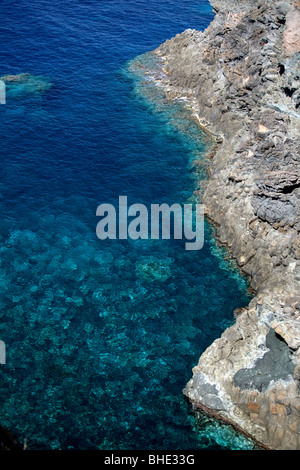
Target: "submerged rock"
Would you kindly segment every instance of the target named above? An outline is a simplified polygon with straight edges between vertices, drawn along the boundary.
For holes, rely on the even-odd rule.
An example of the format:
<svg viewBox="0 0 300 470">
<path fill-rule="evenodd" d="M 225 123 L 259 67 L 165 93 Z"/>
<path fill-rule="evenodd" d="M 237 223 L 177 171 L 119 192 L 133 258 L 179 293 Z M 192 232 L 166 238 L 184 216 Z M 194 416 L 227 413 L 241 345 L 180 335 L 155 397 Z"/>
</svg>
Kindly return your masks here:
<svg viewBox="0 0 300 470">
<path fill-rule="evenodd" d="M 152 257 L 144 261 L 137 263 L 136 268 L 136 273 L 138 277 L 149 282 L 155 282 L 153 281 L 163 282 L 167 281 L 172 275 L 171 264 L 172 260 L 170 259 L 160 260 L 154 257 Z"/>
<path fill-rule="evenodd" d="M 28 78 L 29 74 L 21 74 L 17 75 L 7 75 L 0 77 L 1 79 L 7 83 L 14 82 L 19 82 L 27 78 Z"/>
<path fill-rule="evenodd" d="M 14 95 L 19 94 L 30 93 L 42 93 L 46 91 L 52 87 L 52 83 L 45 77 L 41 76 L 35 76 L 28 73 L 23 73 L 15 75 L 5 75 L 0 78 L 6 85 L 7 91 Z"/>
</svg>

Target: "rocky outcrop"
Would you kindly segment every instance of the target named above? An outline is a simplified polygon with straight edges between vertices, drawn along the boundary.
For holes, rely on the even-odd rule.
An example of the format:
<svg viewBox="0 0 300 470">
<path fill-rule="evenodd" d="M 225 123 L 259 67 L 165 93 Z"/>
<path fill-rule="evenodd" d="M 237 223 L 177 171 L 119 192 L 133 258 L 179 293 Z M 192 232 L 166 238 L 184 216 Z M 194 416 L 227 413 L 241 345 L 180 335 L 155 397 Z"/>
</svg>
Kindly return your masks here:
<svg viewBox="0 0 300 470">
<path fill-rule="evenodd" d="M 0 427 L 0 451 L 7 450 L 18 451 L 25 450 L 26 448 L 26 442 L 25 440 L 23 447 L 19 442 L 7 429 Z"/>
<path fill-rule="evenodd" d="M 14 96 L 36 93 L 40 93 L 42 94 L 51 88 L 52 86 L 51 82 L 46 77 L 40 76 L 35 76 L 28 73 L 15 74 L 17 75 L 10 74 L 1 76 L 0 79 L 6 85 L 6 89 L 8 93 Z"/>
<path fill-rule="evenodd" d="M 247 308 L 235 313 L 237 322 L 228 329 L 202 355 L 184 392 L 195 407 L 210 411 L 241 429 L 266 447 L 272 449 L 300 449 L 300 211 L 300 117 L 299 113 L 300 99 L 299 87 L 300 81 L 300 1 L 258 0 L 210 0 L 217 16 L 204 32 L 188 30 L 167 41 L 154 52 L 164 63 L 164 76 L 159 78 L 170 98 L 185 97 L 196 120 L 215 137 L 216 144 L 209 170 L 210 177 L 203 196 L 207 217 L 216 225 L 216 236 L 220 243 L 226 246 L 237 262 L 242 272 L 249 276 L 255 296 Z"/>
</svg>

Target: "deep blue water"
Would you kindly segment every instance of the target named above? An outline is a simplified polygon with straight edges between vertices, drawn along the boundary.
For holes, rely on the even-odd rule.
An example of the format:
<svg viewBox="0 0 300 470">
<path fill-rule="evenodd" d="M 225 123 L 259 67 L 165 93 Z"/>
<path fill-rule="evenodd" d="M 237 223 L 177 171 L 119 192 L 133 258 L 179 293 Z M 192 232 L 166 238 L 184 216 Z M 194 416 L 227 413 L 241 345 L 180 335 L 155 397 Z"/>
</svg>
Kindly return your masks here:
<svg viewBox="0 0 300 470">
<path fill-rule="evenodd" d="M 212 19 L 212 10 L 207 0 L 30 0 L 10 0 L 0 9 L 1 75 L 29 73 L 20 80 L 7 83 L 7 105 L 1 105 L 1 143 L 0 192 L 1 196 L 0 265 L 0 339 L 6 342 L 7 363 L 0 366 L 0 424 L 10 429 L 21 441 L 26 438 L 29 449 L 231 449 L 252 447 L 229 428 L 205 419 L 197 422 L 182 392 L 201 353 L 233 320 L 233 309 L 248 304 L 247 286 L 233 265 L 224 260 L 224 252 L 215 246 L 212 229 L 206 225 L 204 248 L 198 252 L 187 252 L 181 243 L 173 241 L 100 241 L 96 236 L 96 209 L 99 204 L 109 202 L 117 205 L 119 195 L 127 195 L 130 203 L 183 203 L 192 198 L 198 179 L 205 177 L 205 150 L 211 145 L 177 103 L 169 104 L 131 72 L 130 65 L 134 58 L 155 48 L 167 39 L 188 28 L 204 29 Z M 194 161 L 203 162 L 195 168 Z"/>
</svg>

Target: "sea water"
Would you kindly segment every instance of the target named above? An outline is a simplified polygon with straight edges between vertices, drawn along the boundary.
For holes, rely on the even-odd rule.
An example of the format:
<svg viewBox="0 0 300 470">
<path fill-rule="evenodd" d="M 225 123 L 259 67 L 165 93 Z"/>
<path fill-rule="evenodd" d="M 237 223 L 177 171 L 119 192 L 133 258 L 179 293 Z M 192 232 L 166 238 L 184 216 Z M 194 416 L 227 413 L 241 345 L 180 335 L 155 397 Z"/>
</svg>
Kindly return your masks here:
<svg viewBox="0 0 300 470">
<path fill-rule="evenodd" d="M 14 433 L 22 443 L 25 438 L 29 449 L 169 449 L 252 449 L 252 444 L 230 428 L 203 417 L 197 420 L 182 392 L 200 355 L 233 321 L 233 310 L 249 303 L 246 281 L 239 274 L 234 264 L 225 260 L 226 252 L 216 247 L 211 226 L 205 224 L 205 245 L 200 251 L 188 252 L 179 240 L 99 240 L 96 235 L 96 208 L 101 203 L 117 204 L 119 196 L 128 196 L 128 203 L 183 203 L 193 200 L 195 191 L 206 177 L 206 154 L 211 142 L 189 118 L 181 103 L 168 103 L 150 88 L 142 86 L 142 77 L 134 71 L 135 58 L 153 50 L 166 40 L 188 28 L 204 30 L 214 16 L 207 0 L 86 0 L 11 0 L 0 10 L 1 30 L 0 74 L 6 85 L 6 104 L 1 106 L 1 149 L 0 186 L 1 204 L 0 257 L 0 338 L 6 345 L 6 364 L 0 364 L 0 424 Z"/>
</svg>

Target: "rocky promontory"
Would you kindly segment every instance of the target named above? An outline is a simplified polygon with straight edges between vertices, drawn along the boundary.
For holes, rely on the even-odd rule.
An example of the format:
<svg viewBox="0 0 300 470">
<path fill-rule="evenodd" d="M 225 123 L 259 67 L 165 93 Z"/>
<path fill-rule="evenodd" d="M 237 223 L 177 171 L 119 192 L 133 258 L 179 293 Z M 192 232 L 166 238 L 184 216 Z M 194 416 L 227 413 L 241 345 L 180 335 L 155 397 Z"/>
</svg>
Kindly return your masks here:
<svg viewBox="0 0 300 470">
<path fill-rule="evenodd" d="M 292 0 L 210 0 L 216 16 L 206 31 L 188 30 L 167 41 L 153 52 L 164 62 L 164 75 L 159 78 L 171 100 L 185 97 L 196 121 L 213 136 L 215 143 L 209 168 L 209 177 L 203 197 L 206 215 L 215 226 L 217 240 L 228 249 L 243 273 L 248 276 L 255 296 L 248 306 L 235 312 L 235 323 L 203 353 L 184 392 L 196 409 L 201 409 L 227 421 L 252 437 L 268 449 L 300 449 L 300 162 L 300 2 Z"/>
</svg>

